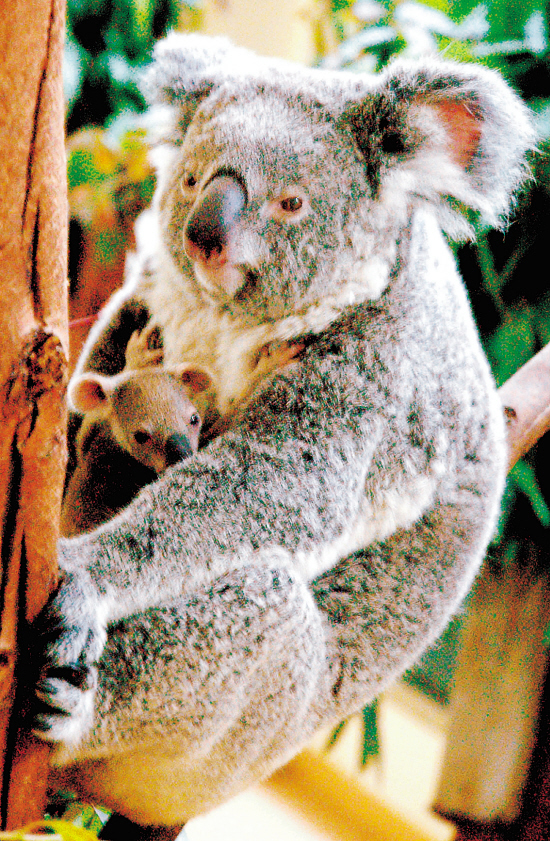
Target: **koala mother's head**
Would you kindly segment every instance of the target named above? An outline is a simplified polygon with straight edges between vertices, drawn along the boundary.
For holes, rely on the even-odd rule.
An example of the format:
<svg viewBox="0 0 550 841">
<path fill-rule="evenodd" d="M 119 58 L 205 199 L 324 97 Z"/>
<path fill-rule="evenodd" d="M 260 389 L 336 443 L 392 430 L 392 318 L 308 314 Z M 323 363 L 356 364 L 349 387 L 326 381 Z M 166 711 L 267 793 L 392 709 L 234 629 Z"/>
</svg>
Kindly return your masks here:
<svg viewBox="0 0 550 841">
<path fill-rule="evenodd" d="M 169 106 L 172 126 L 164 139 L 166 154 L 160 157 L 157 203 L 166 255 L 201 293 L 252 319 L 277 319 L 300 312 L 328 298 L 348 303 L 377 299 L 389 284 L 399 241 L 415 207 L 431 205 L 445 230 L 456 236 L 468 234 L 469 226 L 459 210 L 472 206 L 494 224 L 506 213 L 512 192 L 522 178 L 523 150 L 533 142 L 522 104 L 496 74 L 482 68 L 432 60 L 420 64 L 396 63 L 378 77 L 307 69 L 290 63 L 259 57 L 219 39 L 173 34 L 158 45 L 148 84 L 156 100 Z"/>
</svg>

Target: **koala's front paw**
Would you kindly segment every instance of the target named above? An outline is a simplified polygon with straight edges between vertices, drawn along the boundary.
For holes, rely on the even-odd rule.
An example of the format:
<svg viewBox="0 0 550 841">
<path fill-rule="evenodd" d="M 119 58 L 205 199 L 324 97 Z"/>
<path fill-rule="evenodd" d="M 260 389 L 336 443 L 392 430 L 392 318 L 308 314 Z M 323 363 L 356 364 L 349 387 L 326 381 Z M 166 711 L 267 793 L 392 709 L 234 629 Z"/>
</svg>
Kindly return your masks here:
<svg viewBox="0 0 550 841">
<path fill-rule="evenodd" d="M 142 368 L 161 365 L 163 360 L 164 355 L 161 331 L 159 326 L 150 323 L 141 331 L 136 330 L 131 336 L 128 342 L 125 353 L 125 370 Z"/>
<path fill-rule="evenodd" d="M 100 616 L 97 593 L 86 573 L 65 573 L 58 591 L 41 614 L 36 623 L 37 641 L 40 646 L 37 681 L 33 714 L 33 732 L 42 739 L 50 741 L 77 742 L 91 726 L 93 719 L 94 700 L 97 677 L 96 665 L 104 647 L 106 631 Z"/>
</svg>

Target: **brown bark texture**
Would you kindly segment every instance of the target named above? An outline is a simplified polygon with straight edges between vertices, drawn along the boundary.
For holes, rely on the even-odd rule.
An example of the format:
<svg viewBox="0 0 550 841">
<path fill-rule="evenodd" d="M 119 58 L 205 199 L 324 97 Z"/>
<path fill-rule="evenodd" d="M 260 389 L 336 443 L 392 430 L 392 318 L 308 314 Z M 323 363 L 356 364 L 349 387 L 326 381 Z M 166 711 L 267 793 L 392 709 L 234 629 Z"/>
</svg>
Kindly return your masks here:
<svg viewBox="0 0 550 841">
<path fill-rule="evenodd" d="M 0 259 L 0 493 L 2 573 L 0 592 L 0 769 L 4 767 L 0 807 L 3 827 L 13 827 L 43 815 L 48 748 L 31 737 L 15 734 L 9 722 L 22 719 L 18 696 L 25 683 L 25 653 L 33 644 L 26 629 L 55 586 L 57 578 L 56 545 L 66 457 L 66 414 L 63 397 L 67 376 L 67 216 L 62 59 L 65 0 L 2 0 L 0 7 Z"/>
</svg>

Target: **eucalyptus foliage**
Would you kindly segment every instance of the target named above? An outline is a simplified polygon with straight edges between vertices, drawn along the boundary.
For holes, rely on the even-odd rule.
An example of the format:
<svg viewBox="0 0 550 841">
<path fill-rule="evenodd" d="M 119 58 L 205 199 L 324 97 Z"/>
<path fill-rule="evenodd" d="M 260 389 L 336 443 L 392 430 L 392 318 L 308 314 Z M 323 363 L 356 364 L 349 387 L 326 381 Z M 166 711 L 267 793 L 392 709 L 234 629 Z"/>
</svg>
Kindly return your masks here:
<svg viewBox="0 0 550 841">
<path fill-rule="evenodd" d="M 190 25 L 198 25 L 199 13 L 194 0 L 68 0 L 64 73 L 64 83 L 67 108 L 67 125 L 69 134 L 84 126 L 102 126 L 113 121 L 118 116 L 130 112 L 138 113 L 144 110 L 145 104 L 137 83 L 137 71 L 148 60 L 155 41 L 183 21 Z"/>
</svg>

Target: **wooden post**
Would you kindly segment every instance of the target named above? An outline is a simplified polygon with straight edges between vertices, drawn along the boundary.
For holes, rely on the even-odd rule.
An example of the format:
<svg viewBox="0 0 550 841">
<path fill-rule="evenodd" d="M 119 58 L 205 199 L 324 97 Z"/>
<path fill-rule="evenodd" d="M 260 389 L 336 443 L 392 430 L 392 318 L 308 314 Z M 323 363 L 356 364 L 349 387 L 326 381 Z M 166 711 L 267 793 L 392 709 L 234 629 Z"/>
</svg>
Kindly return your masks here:
<svg viewBox="0 0 550 841">
<path fill-rule="evenodd" d="M 457 839 L 499 838 L 498 824 L 520 826 L 525 783 L 533 775 L 532 754 L 539 722 L 541 698 L 547 666 L 546 632 L 550 618 L 549 577 L 538 572 L 529 577 L 536 565 L 536 558 L 531 558 L 522 577 L 515 568 L 497 578 L 487 572 L 478 582 L 463 629 L 462 641 L 450 710 L 451 724 L 435 808 L 437 812 L 449 818 L 467 822 L 459 831 Z M 500 388 L 500 393 L 508 423 L 510 469 L 550 427 L 550 345 L 547 345 Z M 529 556 L 529 547 L 524 547 L 524 554 Z"/>
<path fill-rule="evenodd" d="M 57 581 L 56 545 L 66 457 L 66 413 L 63 400 L 67 367 L 67 217 L 62 60 L 65 0 L 2 0 L 0 7 L 0 161 L 0 409 L 2 434 L 0 438 L 0 489 L 2 580 L 0 592 L 0 717 L 1 823 L 7 829 L 43 815 L 49 748 L 26 734 L 17 734 L 12 713 L 17 685 L 23 689 L 25 658 L 17 659 L 18 649 L 28 644 L 27 626 L 42 607 Z M 16 709 L 18 722 L 22 719 L 22 710 Z"/>
<path fill-rule="evenodd" d="M 498 576 L 485 573 L 478 582 L 463 630 L 454 690 L 451 701 L 451 724 L 437 800 L 437 811 L 452 818 L 465 818 L 487 824 L 499 821 L 510 824 L 520 815 L 523 789 L 527 778 L 536 733 L 540 700 L 546 668 L 545 632 L 550 619 L 547 578 L 539 575 L 532 580 L 529 567 L 522 576 L 515 568 Z"/>
</svg>

